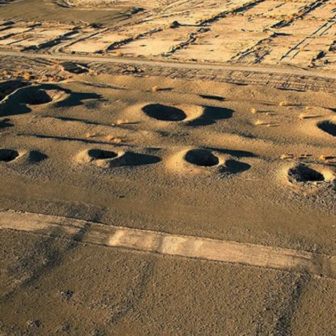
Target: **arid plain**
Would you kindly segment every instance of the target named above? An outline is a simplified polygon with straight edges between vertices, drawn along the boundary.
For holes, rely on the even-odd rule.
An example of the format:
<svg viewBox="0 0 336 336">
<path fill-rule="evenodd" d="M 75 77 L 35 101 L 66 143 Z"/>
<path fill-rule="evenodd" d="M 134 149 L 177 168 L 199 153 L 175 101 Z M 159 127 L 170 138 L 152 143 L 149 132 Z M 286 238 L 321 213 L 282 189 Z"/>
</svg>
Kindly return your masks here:
<svg viewBox="0 0 336 336">
<path fill-rule="evenodd" d="M 143 335 L 336 336 L 336 231 L 336 131 L 335 14 L 333 1 L 197 1 L 0 0 L 0 335 L 76 335 L 80 336 Z"/>
</svg>

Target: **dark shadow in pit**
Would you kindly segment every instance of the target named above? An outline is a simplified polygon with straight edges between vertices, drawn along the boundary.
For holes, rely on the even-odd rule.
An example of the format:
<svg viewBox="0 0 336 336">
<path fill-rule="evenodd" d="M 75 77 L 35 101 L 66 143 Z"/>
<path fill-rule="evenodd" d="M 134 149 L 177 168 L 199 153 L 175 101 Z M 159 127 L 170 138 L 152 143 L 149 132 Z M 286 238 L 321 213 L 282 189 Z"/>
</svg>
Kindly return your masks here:
<svg viewBox="0 0 336 336">
<path fill-rule="evenodd" d="M 31 112 L 32 110 L 30 106 L 46 104 L 46 103 L 50 103 L 54 100 L 49 95 L 47 91 L 50 90 L 57 90 L 63 92 L 68 95 L 64 100 L 54 103 L 56 107 L 71 107 L 85 104 L 82 101 L 92 99 L 101 100 L 102 96 L 94 93 L 90 93 L 72 92 L 72 91 L 53 84 L 44 84 L 37 86 L 32 86 L 23 88 L 12 95 L 0 106 L 0 116 L 7 116 L 25 114 Z"/>
<path fill-rule="evenodd" d="M 185 156 L 185 160 L 190 163 L 199 166 L 206 167 L 210 167 L 215 166 L 219 164 L 219 160 L 217 156 L 216 156 L 210 151 L 206 149 L 194 149 L 189 151 L 188 151 Z"/>
<path fill-rule="evenodd" d="M 10 149 L 0 149 L 0 161 L 5 162 L 10 162 L 16 159 L 19 155 L 18 151 Z"/>
<path fill-rule="evenodd" d="M 190 126 L 204 126 L 214 124 L 217 120 L 221 120 L 228 119 L 232 118 L 234 111 L 228 108 L 214 107 L 206 106 L 208 107 L 204 107 L 204 112 L 202 116 L 194 120 L 190 121 L 187 125 Z"/>
<path fill-rule="evenodd" d="M 161 104 L 150 104 L 143 107 L 142 110 L 146 115 L 157 120 L 174 122 L 183 121 L 187 116 L 184 111 L 178 108 Z"/>
<path fill-rule="evenodd" d="M 333 123 L 329 121 L 325 121 L 317 124 L 318 128 L 327 133 L 335 137 L 336 137 L 336 124 Z"/>
<path fill-rule="evenodd" d="M 208 99 L 222 102 L 226 100 L 225 99 L 224 97 L 213 95 L 201 94 L 198 96 L 204 99 Z"/>
<path fill-rule="evenodd" d="M 289 179 L 290 181 L 299 182 L 320 182 L 325 180 L 324 176 L 322 174 L 315 170 L 302 164 L 299 165 L 293 168 L 289 169 L 288 174 Z"/>
<path fill-rule="evenodd" d="M 91 158 L 95 160 L 110 159 L 116 158 L 118 155 L 118 154 L 112 151 L 109 151 L 97 149 L 90 149 L 88 152 L 88 154 Z"/>
</svg>

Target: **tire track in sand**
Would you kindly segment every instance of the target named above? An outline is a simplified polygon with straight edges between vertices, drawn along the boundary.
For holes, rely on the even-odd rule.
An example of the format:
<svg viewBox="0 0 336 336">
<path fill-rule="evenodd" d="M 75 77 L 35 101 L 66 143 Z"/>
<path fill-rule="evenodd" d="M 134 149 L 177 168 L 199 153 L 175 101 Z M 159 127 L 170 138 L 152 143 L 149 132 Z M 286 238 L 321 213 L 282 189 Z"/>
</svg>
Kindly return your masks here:
<svg viewBox="0 0 336 336">
<path fill-rule="evenodd" d="M 253 266 L 286 270 L 301 273 L 309 273 L 313 275 L 336 279 L 336 256 L 332 256 L 266 246 L 190 236 L 184 236 L 152 231 L 134 229 L 101 224 L 68 218 L 28 213 L 7 212 L 0 212 L 0 229 L 6 229 L 26 232 L 39 235 L 58 237 L 78 241 L 79 233 L 81 233 L 80 242 L 117 248 L 122 248 L 147 253 L 152 253 L 221 262 L 243 264 Z"/>
</svg>

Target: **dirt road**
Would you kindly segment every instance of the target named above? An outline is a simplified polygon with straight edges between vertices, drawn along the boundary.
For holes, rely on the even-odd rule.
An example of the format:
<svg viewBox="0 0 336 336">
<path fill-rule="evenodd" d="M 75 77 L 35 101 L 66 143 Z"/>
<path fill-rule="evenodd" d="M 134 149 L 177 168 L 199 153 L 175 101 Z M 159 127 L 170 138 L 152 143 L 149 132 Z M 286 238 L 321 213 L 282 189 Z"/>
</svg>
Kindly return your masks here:
<svg viewBox="0 0 336 336">
<path fill-rule="evenodd" d="M 214 64 L 186 63 L 168 62 L 128 58 L 105 57 L 101 56 L 88 56 L 56 54 L 32 53 L 9 51 L 0 51 L 0 56 L 24 57 L 33 59 L 40 58 L 50 60 L 62 60 L 78 62 L 95 62 L 104 63 L 127 64 L 150 66 L 158 66 L 168 68 L 172 68 L 196 70 L 211 70 L 246 71 L 258 73 L 266 73 L 283 74 L 301 76 L 310 76 L 328 79 L 336 79 L 336 73 L 326 72 L 328 73 L 314 71 L 301 68 L 288 68 L 260 66 L 256 66 L 223 64 L 220 65 Z"/>
</svg>

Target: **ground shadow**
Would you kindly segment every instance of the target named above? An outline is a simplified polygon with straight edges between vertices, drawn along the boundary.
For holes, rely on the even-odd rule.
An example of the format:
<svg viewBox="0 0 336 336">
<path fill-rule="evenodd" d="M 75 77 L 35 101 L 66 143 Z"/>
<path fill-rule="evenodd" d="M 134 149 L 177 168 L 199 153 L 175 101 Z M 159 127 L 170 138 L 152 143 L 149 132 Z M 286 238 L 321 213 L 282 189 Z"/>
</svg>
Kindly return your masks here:
<svg viewBox="0 0 336 336">
<path fill-rule="evenodd" d="M 335 137 L 336 137 L 336 124 L 335 124 L 330 121 L 325 121 L 317 124 L 318 128 L 327 133 Z"/>
<path fill-rule="evenodd" d="M 0 121 L 0 129 L 8 128 L 13 127 L 14 127 L 14 124 L 13 124 L 9 122 L 11 120 L 7 118 L 5 119 Z"/>
<path fill-rule="evenodd" d="M 198 96 L 204 99 L 208 99 L 222 102 L 225 101 L 225 98 L 220 96 L 214 95 L 201 94 Z"/>
<path fill-rule="evenodd" d="M 227 160 L 225 163 L 226 170 L 233 174 L 237 174 L 242 173 L 250 169 L 252 167 L 248 164 L 243 162 L 241 162 L 234 160 Z"/>
<path fill-rule="evenodd" d="M 41 152 L 36 150 L 32 150 L 29 154 L 28 157 L 28 161 L 32 163 L 38 163 L 43 161 L 49 158 L 47 155 Z"/>
<path fill-rule="evenodd" d="M 203 115 L 198 118 L 187 123 L 188 126 L 204 126 L 214 124 L 217 120 L 221 120 L 228 119 L 232 118 L 234 111 L 231 109 L 218 107 L 214 107 L 206 106 L 208 107 L 204 107 L 204 111 Z"/>
<path fill-rule="evenodd" d="M 157 156 L 145 154 L 136 153 L 132 152 L 127 152 L 125 155 L 125 159 L 126 165 L 133 166 L 139 166 L 146 165 L 155 164 L 161 161 L 161 158 Z"/>
<path fill-rule="evenodd" d="M 31 105 L 38 105 L 52 103 L 57 107 L 70 107 L 82 105 L 84 100 L 94 99 L 101 100 L 103 96 L 93 93 L 74 92 L 68 89 L 63 88 L 57 85 L 51 84 L 44 84 L 42 85 L 26 87 L 19 90 L 10 96 L 0 106 L 0 116 L 7 116 L 25 114 L 32 111 Z M 60 101 L 55 101 L 48 93 L 49 90 L 55 90 L 65 94 L 65 98 Z"/>
</svg>

